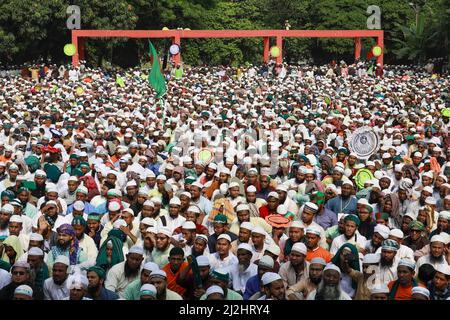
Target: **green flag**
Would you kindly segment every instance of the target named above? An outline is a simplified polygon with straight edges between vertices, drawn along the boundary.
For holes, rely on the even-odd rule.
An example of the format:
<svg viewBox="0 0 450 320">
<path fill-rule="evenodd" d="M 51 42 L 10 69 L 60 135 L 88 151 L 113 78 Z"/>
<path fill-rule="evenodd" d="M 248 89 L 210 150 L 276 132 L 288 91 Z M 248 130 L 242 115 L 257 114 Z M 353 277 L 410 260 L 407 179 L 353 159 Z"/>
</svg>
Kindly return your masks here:
<svg viewBox="0 0 450 320">
<path fill-rule="evenodd" d="M 154 47 L 150 41 L 149 40 L 150 51 L 150 55 L 153 56 L 153 62 L 150 74 L 149 75 L 148 80 L 150 84 L 157 94 L 157 98 L 160 98 L 166 91 L 165 77 L 164 76 L 161 72 L 158 58 L 157 53 Z"/>
<path fill-rule="evenodd" d="M 121 76 L 117 75 L 116 79 L 116 83 L 121 87 L 125 87 L 125 84 L 123 78 Z"/>
</svg>

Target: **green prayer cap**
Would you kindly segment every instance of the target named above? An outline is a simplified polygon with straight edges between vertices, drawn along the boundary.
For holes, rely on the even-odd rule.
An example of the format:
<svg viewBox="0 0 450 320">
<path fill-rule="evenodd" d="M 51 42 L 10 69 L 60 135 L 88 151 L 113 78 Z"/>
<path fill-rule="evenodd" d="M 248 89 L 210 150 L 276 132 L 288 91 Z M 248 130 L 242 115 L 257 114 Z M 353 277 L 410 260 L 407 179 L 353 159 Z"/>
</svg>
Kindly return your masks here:
<svg viewBox="0 0 450 320">
<path fill-rule="evenodd" d="M 187 184 L 191 184 L 197 180 L 198 179 L 190 176 L 186 178 L 185 179 L 185 183 Z"/>
<path fill-rule="evenodd" d="M 2 192 L 1 193 L 0 197 L 2 198 L 4 197 L 8 197 L 9 201 L 12 201 L 15 197 L 15 193 L 10 190 L 6 190 Z"/>
<path fill-rule="evenodd" d="M 75 217 L 74 217 L 71 224 L 72 224 L 72 226 L 76 225 L 80 225 L 85 226 L 87 225 L 86 220 L 81 216 L 77 216 Z"/>
<path fill-rule="evenodd" d="M 416 230 L 423 231 L 425 228 L 423 223 L 417 220 L 414 220 L 410 222 L 408 226 L 409 230 Z"/>
<path fill-rule="evenodd" d="M 85 167 L 90 168 L 90 166 L 88 162 L 81 162 L 80 164 L 80 168 Z"/>
<path fill-rule="evenodd" d="M 379 212 L 376 215 L 376 219 L 381 219 L 387 221 L 389 218 L 389 214 L 384 212 L 383 213 Z"/>
<path fill-rule="evenodd" d="M 317 205 L 321 205 L 325 200 L 325 194 L 323 192 L 317 191 L 313 193 L 311 197 L 312 201 L 314 201 Z"/>
<path fill-rule="evenodd" d="M 214 223 L 220 223 L 227 224 L 227 218 L 226 216 L 222 214 L 217 214 L 219 215 L 216 215 L 214 219 Z"/>
<path fill-rule="evenodd" d="M 344 219 L 344 222 L 348 221 L 352 221 L 356 223 L 357 227 L 358 226 L 360 225 L 360 221 L 359 217 L 353 214 L 351 214 L 347 215 Z"/>
<path fill-rule="evenodd" d="M 407 142 L 409 140 L 414 140 L 414 136 L 413 135 L 410 135 L 406 136 L 406 138 Z"/>
<path fill-rule="evenodd" d="M 94 272 L 100 277 L 98 278 L 105 279 L 106 274 L 104 270 L 101 267 L 97 266 L 93 266 L 91 267 L 86 271 L 89 272 Z"/>
<path fill-rule="evenodd" d="M 211 272 L 211 277 L 220 281 L 227 282 L 228 284 L 229 280 L 229 273 L 224 273 L 218 270 L 215 270 Z"/>
<path fill-rule="evenodd" d="M 89 220 L 100 221 L 101 219 L 101 215 L 97 213 L 91 213 L 89 214 L 87 219 Z"/>
<path fill-rule="evenodd" d="M 78 155 L 74 154 L 71 154 L 69 158 L 70 159 L 79 159 Z"/>
</svg>

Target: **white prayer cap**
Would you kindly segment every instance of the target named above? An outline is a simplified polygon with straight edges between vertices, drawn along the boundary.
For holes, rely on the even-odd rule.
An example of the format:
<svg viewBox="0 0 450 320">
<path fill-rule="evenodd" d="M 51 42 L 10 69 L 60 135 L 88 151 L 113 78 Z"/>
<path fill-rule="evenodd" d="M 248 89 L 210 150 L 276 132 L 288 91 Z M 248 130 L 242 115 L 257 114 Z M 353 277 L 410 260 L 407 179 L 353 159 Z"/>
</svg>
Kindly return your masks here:
<svg viewBox="0 0 450 320">
<path fill-rule="evenodd" d="M 89 282 L 86 276 L 80 273 L 75 273 L 77 274 L 70 275 L 67 280 L 67 287 L 70 291 L 72 289 L 76 289 L 87 288 L 89 283 Z"/>
<path fill-rule="evenodd" d="M 151 284 L 146 283 L 142 285 L 139 292 L 139 296 L 149 296 L 156 297 L 157 295 L 157 290 L 155 286 Z"/>
<path fill-rule="evenodd" d="M 120 204 L 118 202 L 114 201 L 113 201 L 108 204 L 108 210 L 111 211 L 119 211 L 120 209 Z"/>
<path fill-rule="evenodd" d="M 181 206 L 181 202 L 179 198 L 177 197 L 172 197 L 174 198 L 170 199 L 169 205 L 172 205 Z"/>
<path fill-rule="evenodd" d="M 231 182 L 228 187 L 228 189 L 236 187 L 240 187 L 239 183 L 235 182 Z"/>
<path fill-rule="evenodd" d="M 438 264 L 440 265 L 437 265 L 435 269 L 437 270 L 435 271 L 445 274 L 446 276 L 450 276 L 450 266 L 448 265 Z"/>
<path fill-rule="evenodd" d="M 200 211 L 199 207 L 195 206 L 188 206 L 190 207 L 186 210 L 189 212 L 198 213 L 200 213 Z"/>
<path fill-rule="evenodd" d="M 11 222 L 18 223 L 23 223 L 23 220 L 21 216 L 19 215 L 12 215 L 9 221 L 11 224 Z"/>
<path fill-rule="evenodd" d="M 445 243 L 445 239 L 439 234 L 440 235 L 434 235 L 432 238 L 431 236 L 430 243 L 436 242 L 440 242 Z"/>
<path fill-rule="evenodd" d="M 399 229 L 392 229 L 389 234 L 391 236 L 402 239 L 404 238 L 404 233 Z"/>
<path fill-rule="evenodd" d="M 425 199 L 425 203 L 428 204 L 432 205 L 436 205 L 436 199 L 433 197 L 428 197 Z"/>
<path fill-rule="evenodd" d="M 145 232 L 148 233 L 148 232 L 156 234 L 158 233 L 158 229 L 154 226 L 149 226 L 151 227 L 146 228 Z"/>
<path fill-rule="evenodd" d="M 28 256 L 44 256 L 44 254 L 43 250 L 37 247 L 31 247 L 28 251 Z"/>
<path fill-rule="evenodd" d="M 117 220 L 113 223 L 113 228 L 116 229 L 121 229 L 119 228 L 123 226 L 126 227 L 127 225 L 126 221 L 122 219 L 119 219 Z"/>
<path fill-rule="evenodd" d="M 155 270 L 151 272 L 150 277 L 157 277 L 167 279 L 167 275 L 165 271 L 161 270 Z"/>
<path fill-rule="evenodd" d="M 80 186 L 76 189 L 76 193 L 79 193 L 88 194 L 88 189 L 84 186 Z"/>
<path fill-rule="evenodd" d="M 161 180 L 166 181 L 167 179 L 167 177 L 166 176 L 161 174 L 162 175 L 158 175 L 156 178 L 157 180 Z"/>
<path fill-rule="evenodd" d="M 272 192 L 269 193 L 267 197 L 267 198 L 272 197 L 277 198 L 275 199 L 279 199 L 279 196 L 277 192 L 272 191 Z"/>
<path fill-rule="evenodd" d="M 375 264 L 379 263 L 380 259 L 380 255 L 375 253 L 369 253 L 364 256 L 363 261 L 364 264 Z"/>
<path fill-rule="evenodd" d="M 144 255 L 144 251 L 143 247 L 135 245 L 133 245 L 129 250 L 130 255 L 132 253 L 142 255 Z"/>
<path fill-rule="evenodd" d="M 63 255 L 58 255 L 55 260 L 54 264 L 59 263 L 63 264 L 67 266 L 70 266 L 70 261 L 68 257 Z"/>
<path fill-rule="evenodd" d="M 196 226 L 194 222 L 190 221 L 185 221 L 182 225 L 182 229 L 191 230 L 196 230 Z"/>
<path fill-rule="evenodd" d="M 446 210 L 442 211 L 439 214 L 439 218 L 441 218 L 445 219 L 450 220 L 450 211 L 444 211 Z"/>
<path fill-rule="evenodd" d="M 252 247 L 247 243 L 242 243 L 238 246 L 237 250 L 242 249 L 249 251 L 251 253 L 253 253 Z"/>
<path fill-rule="evenodd" d="M 254 227 L 255 226 L 251 223 L 246 221 L 244 223 L 243 221 L 240 225 L 240 228 L 252 231 Z"/>
<path fill-rule="evenodd" d="M 423 157 L 422 153 L 417 151 L 417 153 L 416 151 L 413 155 L 413 157 L 418 157 L 422 158 Z"/>
<path fill-rule="evenodd" d="M 327 271 L 328 270 L 334 270 L 338 272 L 340 275 L 341 273 L 341 271 L 339 267 L 332 263 L 328 263 L 324 269 L 323 272 Z"/>
<path fill-rule="evenodd" d="M 274 262 L 273 258 L 267 255 L 265 255 L 259 260 L 258 265 L 258 266 L 270 268 L 273 268 L 274 266 Z"/>
<path fill-rule="evenodd" d="M 143 206 L 149 206 L 154 208 L 154 205 L 153 201 L 149 200 L 146 200 L 143 204 Z"/>
<path fill-rule="evenodd" d="M 381 224 L 377 224 L 374 229 L 374 233 L 378 233 L 379 235 L 383 237 L 383 239 L 387 239 L 389 236 L 390 231 L 389 227 L 386 226 Z"/>
<path fill-rule="evenodd" d="M 374 294 L 389 294 L 390 292 L 390 291 L 389 287 L 385 284 L 376 284 L 370 289 L 370 293 L 373 295 Z"/>
<path fill-rule="evenodd" d="M 200 182 L 196 181 L 192 183 L 191 186 L 194 186 L 199 188 L 200 189 L 204 188 L 203 187 L 203 186 Z"/>
<path fill-rule="evenodd" d="M 192 197 L 192 196 L 189 192 L 185 191 L 186 192 L 182 192 L 180 195 L 180 197 L 183 196 L 185 196 L 189 198 L 190 200 Z"/>
<path fill-rule="evenodd" d="M 316 235 L 320 237 L 321 235 L 321 233 L 318 227 L 314 226 L 308 226 L 310 227 L 306 228 L 305 233 L 308 233 Z"/>
<path fill-rule="evenodd" d="M 10 204 L 8 203 L 6 204 L 1 207 L 1 212 L 12 214 L 14 213 L 14 207 Z"/>
<path fill-rule="evenodd" d="M 42 241 L 44 240 L 42 235 L 38 233 L 31 233 L 30 237 L 30 241 Z"/>
<path fill-rule="evenodd" d="M 302 222 L 300 221 L 292 221 L 289 226 L 289 228 L 299 228 L 304 229 L 304 226 Z"/>
<path fill-rule="evenodd" d="M 253 193 L 257 192 L 257 190 L 255 186 L 251 185 L 248 187 L 247 188 L 247 193 Z"/>
<path fill-rule="evenodd" d="M 413 270 L 414 270 L 416 265 L 414 261 L 410 259 L 406 258 L 404 258 L 399 261 L 398 266 L 405 266 Z"/>
<path fill-rule="evenodd" d="M 411 294 L 413 295 L 416 294 L 420 294 L 426 296 L 429 300 L 430 296 L 430 293 L 428 289 L 423 287 L 417 286 L 415 287 L 413 287 L 412 290 Z"/>
<path fill-rule="evenodd" d="M 197 234 L 195 239 L 198 240 L 196 239 L 200 239 L 206 242 L 207 244 L 208 240 L 208 237 L 206 235 L 202 234 Z"/>
<path fill-rule="evenodd" d="M 143 269 L 151 272 L 155 271 L 160 269 L 158 265 L 156 263 L 152 262 L 146 262 L 143 267 Z"/>
<path fill-rule="evenodd" d="M 231 237 L 227 234 L 222 234 L 218 236 L 217 241 L 221 239 L 225 239 L 229 241 L 231 244 Z"/>
<path fill-rule="evenodd" d="M 392 157 L 391 154 L 386 152 L 387 153 L 383 153 L 382 158 L 383 159 L 388 159 Z"/>
<path fill-rule="evenodd" d="M 396 164 L 394 167 L 394 171 L 397 172 L 402 172 L 402 170 L 404 166 L 404 164 L 400 163 L 402 164 Z"/>
<path fill-rule="evenodd" d="M 210 266 L 210 262 L 207 256 L 203 255 L 201 255 L 196 257 L 197 263 L 199 267 Z"/>
<path fill-rule="evenodd" d="M 292 247 L 291 252 L 294 251 L 301 254 L 305 255 L 307 254 L 307 250 L 306 245 L 300 242 L 296 242 Z"/>
<path fill-rule="evenodd" d="M 326 266 L 327 263 L 326 262 L 324 258 L 320 257 L 315 257 L 310 260 L 310 265 L 313 264 L 319 264 L 325 266 Z"/>
<path fill-rule="evenodd" d="M 18 294 L 25 295 L 31 297 L 33 297 L 33 290 L 30 286 L 26 285 L 19 285 L 14 291 L 14 295 Z"/>
<path fill-rule="evenodd" d="M 265 286 L 273 282 L 281 279 L 281 276 L 277 273 L 271 272 L 267 272 L 262 276 L 261 280 L 264 286 Z"/>
<path fill-rule="evenodd" d="M 36 177 L 47 177 L 47 175 L 45 171 L 38 169 L 37 171 L 36 169 L 35 176 Z"/>
<path fill-rule="evenodd" d="M 83 201 L 75 201 L 73 205 L 73 209 L 74 209 L 78 211 L 83 211 L 85 209 L 85 205 Z"/>
<path fill-rule="evenodd" d="M 110 189 L 109 191 L 108 189 L 107 196 L 117 196 L 121 197 L 122 196 L 122 192 L 120 190 L 116 189 Z"/>
<path fill-rule="evenodd" d="M 205 294 L 207 298 L 208 297 L 213 294 L 218 293 L 224 296 L 224 292 L 222 288 L 220 286 L 216 285 L 211 285 L 213 286 L 208 287 Z"/>
<path fill-rule="evenodd" d="M 249 205 L 245 203 L 242 203 L 238 205 L 236 209 L 236 212 L 243 211 L 248 211 L 250 210 Z"/>
<path fill-rule="evenodd" d="M 288 187 L 286 185 L 282 184 L 281 184 L 279 185 L 278 185 L 276 189 L 277 191 L 281 191 L 288 192 Z"/>
<path fill-rule="evenodd" d="M 425 191 L 431 194 L 433 194 L 433 188 L 429 186 L 425 186 L 422 190 L 423 191 Z"/>
<path fill-rule="evenodd" d="M 433 179 L 433 172 L 431 171 L 429 171 L 422 174 L 422 177 L 425 177 L 423 176 Z"/>
<path fill-rule="evenodd" d="M 277 256 L 279 256 L 279 255 L 281 251 L 280 247 L 279 246 L 275 244 L 273 244 L 269 245 L 266 249 L 268 251 L 273 254 Z"/>
<path fill-rule="evenodd" d="M 51 200 L 49 201 L 46 202 L 47 207 L 48 205 L 52 205 L 56 207 L 57 207 L 57 205 L 56 201 Z"/>
<path fill-rule="evenodd" d="M 165 235 L 170 238 L 171 237 L 173 233 L 171 229 L 168 227 L 162 226 L 157 229 L 158 232 L 156 233 L 160 233 Z"/>
<path fill-rule="evenodd" d="M 130 180 L 132 181 L 128 181 L 126 184 L 126 188 L 131 187 L 136 187 L 137 185 L 136 181 L 134 180 Z"/>
<path fill-rule="evenodd" d="M 143 218 L 140 222 L 140 223 L 150 226 L 155 226 L 156 224 L 156 223 L 155 219 L 147 217 Z"/>
</svg>

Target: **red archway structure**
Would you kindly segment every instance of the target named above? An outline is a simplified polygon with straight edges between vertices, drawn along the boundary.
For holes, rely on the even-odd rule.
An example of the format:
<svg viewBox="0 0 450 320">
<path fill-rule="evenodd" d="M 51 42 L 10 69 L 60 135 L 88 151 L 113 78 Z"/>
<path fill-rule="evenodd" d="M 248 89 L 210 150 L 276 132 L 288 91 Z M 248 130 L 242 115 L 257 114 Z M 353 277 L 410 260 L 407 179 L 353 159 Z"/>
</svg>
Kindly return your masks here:
<svg viewBox="0 0 450 320">
<path fill-rule="evenodd" d="M 270 38 L 276 38 L 276 44 L 280 50 L 280 54 L 276 59 L 276 63 L 282 63 L 283 50 L 282 47 L 283 38 L 293 37 L 300 38 L 353 38 L 355 43 L 354 50 L 355 59 L 360 58 L 361 46 L 361 38 L 377 38 L 377 45 L 383 49 L 381 55 L 377 57 L 377 61 L 383 68 L 384 40 L 384 30 L 72 30 L 72 43 L 77 47 L 77 53 L 72 58 L 72 65 L 77 66 L 80 59 L 84 60 L 85 38 L 102 37 L 144 38 L 172 38 L 172 43 L 181 45 L 181 38 L 263 38 L 263 48 L 264 62 L 268 62 L 270 58 L 269 48 L 270 44 L 269 42 Z M 181 60 L 181 53 L 174 56 L 174 63 L 179 64 Z"/>
</svg>

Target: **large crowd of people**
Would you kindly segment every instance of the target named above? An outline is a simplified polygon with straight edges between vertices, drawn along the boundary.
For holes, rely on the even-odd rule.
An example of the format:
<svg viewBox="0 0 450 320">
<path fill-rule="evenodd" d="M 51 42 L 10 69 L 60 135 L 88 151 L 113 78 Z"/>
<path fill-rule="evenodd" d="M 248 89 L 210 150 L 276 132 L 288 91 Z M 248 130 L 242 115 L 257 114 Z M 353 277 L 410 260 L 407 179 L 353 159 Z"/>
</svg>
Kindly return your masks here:
<svg viewBox="0 0 450 320">
<path fill-rule="evenodd" d="M 75 68 L 51 65 L 0 74 L 0 300 L 407 300 L 450 300 L 450 204 L 449 73 L 421 67 L 370 64 L 361 61 L 347 65 L 344 61 L 323 66 L 301 65 L 272 65 L 240 67 L 181 67 L 166 75 L 167 92 L 159 100 L 147 80 L 148 71 L 135 68 L 117 73 L 81 65 Z M 370 154 L 363 158 L 353 144 L 354 132 L 362 132 L 360 142 Z M 365 133 L 377 136 L 376 141 L 365 138 Z"/>
</svg>

